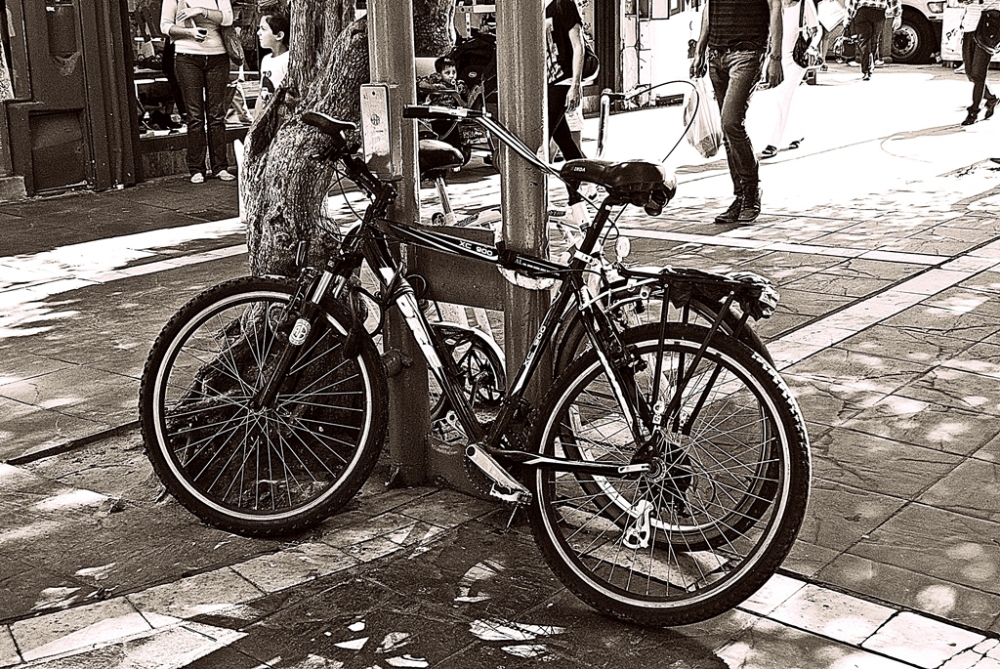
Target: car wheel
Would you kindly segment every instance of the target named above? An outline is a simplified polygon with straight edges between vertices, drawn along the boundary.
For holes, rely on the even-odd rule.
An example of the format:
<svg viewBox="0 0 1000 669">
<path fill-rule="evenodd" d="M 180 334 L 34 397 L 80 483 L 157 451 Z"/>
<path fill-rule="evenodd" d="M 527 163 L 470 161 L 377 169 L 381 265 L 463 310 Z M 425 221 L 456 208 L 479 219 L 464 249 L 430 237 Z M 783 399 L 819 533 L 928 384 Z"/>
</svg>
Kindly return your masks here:
<svg viewBox="0 0 1000 669">
<path fill-rule="evenodd" d="M 894 62 L 905 64 L 919 64 L 928 62 L 933 45 L 933 33 L 926 20 L 909 12 L 904 12 L 902 23 L 899 29 L 894 30 L 892 44 L 892 56 Z"/>
</svg>

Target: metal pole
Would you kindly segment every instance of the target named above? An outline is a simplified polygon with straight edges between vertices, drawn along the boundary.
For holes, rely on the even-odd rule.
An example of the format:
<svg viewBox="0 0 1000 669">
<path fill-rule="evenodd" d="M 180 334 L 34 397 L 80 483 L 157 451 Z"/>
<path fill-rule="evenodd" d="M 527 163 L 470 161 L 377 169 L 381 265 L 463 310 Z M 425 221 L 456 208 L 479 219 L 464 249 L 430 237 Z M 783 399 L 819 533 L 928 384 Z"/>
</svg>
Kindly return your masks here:
<svg viewBox="0 0 1000 669">
<path fill-rule="evenodd" d="M 529 147 L 541 147 L 546 140 L 546 90 L 543 3 L 539 1 L 497 0 L 498 118 Z M 508 248 L 536 254 L 546 253 L 548 248 L 547 213 L 547 178 L 503 145 L 499 162 L 502 188 L 503 238 Z M 507 283 L 505 299 L 505 348 L 508 370 L 516 370 L 523 359 L 549 305 L 549 296 L 546 291 L 526 290 Z M 543 389 L 549 387 L 551 359 L 541 365 L 533 380 L 529 396 L 537 403 Z"/>
<path fill-rule="evenodd" d="M 390 133 L 402 133 L 402 180 L 399 186 L 399 196 L 388 215 L 396 220 L 409 221 L 419 220 L 419 184 L 417 174 L 417 150 L 416 135 L 413 122 L 401 119 L 402 104 L 414 102 L 416 94 L 414 63 L 413 12 L 411 0 L 369 0 L 367 12 L 371 82 L 395 85 L 394 94 L 389 95 Z M 391 485 L 415 485 L 423 483 L 426 477 L 425 439 L 430 430 L 427 370 L 420 353 L 397 312 L 393 311 L 387 323 L 385 339 L 386 351 L 397 350 L 404 365 L 401 372 L 389 378 L 389 444 L 392 469 Z M 402 262 L 407 263 L 406 250 L 401 248 Z M 390 146 L 398 146 L 394 138 Z"/>
</svg>

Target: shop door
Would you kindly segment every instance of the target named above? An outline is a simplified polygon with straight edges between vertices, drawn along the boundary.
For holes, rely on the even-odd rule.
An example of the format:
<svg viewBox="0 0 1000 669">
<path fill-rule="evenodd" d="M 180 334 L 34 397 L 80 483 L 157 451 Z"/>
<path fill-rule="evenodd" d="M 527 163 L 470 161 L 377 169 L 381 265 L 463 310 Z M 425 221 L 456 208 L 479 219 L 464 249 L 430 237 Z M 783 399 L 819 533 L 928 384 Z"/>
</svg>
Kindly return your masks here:
<svg viewBox="0 0 1000 669">
<path fill-rule="evenodd" d="M 12 156 L 15 172 L 24 176 L 26 189 L 31 194 L 77 187 L 103 189 L 118 184 L 134 184 L 134 142 L 130 119 L 132 115 L 126 75 L 120 0 L 22 0 L 20 4 L 30 84 L 30 99 L 8 104 L 12 143 Z"/>
</svg>

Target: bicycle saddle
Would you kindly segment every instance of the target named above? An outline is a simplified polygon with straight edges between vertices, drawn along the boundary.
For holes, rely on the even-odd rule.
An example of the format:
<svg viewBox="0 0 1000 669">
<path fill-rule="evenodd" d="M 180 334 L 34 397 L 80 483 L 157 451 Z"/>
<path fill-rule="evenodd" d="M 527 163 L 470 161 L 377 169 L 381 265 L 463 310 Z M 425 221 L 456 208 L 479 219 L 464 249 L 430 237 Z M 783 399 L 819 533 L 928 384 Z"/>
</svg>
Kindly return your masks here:
<svg viewBox="0 0 1000 669">
<path fill-rule="evenodd" d="M 566 162 L 560 170 L 561 178 L 570 183 L 590 182 L 604 187 L 610 195 L 623 201 L 645 207 L 649 215 L 658 215 L 676 192 L 676 185 L 673 175 L 661 164 L 638 160 L 621 162 L 615 162 L 593 159 L 574 159 Z"/>
<path fill-rule="evenodd" d="M 427 178 L 434 178 L 437 172 L 446 172 L 462 166 L 465 162 L 462 152 L 447 142 L 433 139 L 420 139 L 418 152 L 420 173 Z"/>
<path fill-rule="evenodd" d="M 315 127 L 325 134 L 333 138 L 338 146 L 342 146 L 346 144 L 345 131 L 355 130 L 357 126 L 353 123 L 337 119 L 323 113 L 315 111 L 308 111 L 302 114 L 302 121 L 308 125 Z"/>
</svg>

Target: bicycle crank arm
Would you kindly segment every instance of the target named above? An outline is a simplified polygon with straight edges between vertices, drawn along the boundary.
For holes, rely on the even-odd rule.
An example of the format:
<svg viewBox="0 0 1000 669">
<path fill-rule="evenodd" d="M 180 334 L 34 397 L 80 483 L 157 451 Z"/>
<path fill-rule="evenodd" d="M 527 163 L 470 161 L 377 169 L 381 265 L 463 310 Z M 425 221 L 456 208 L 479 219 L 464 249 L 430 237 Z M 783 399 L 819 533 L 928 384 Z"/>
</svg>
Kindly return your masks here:
<svg viewBox="0 0 1000 669">
<path fill-rule="evenodd" d="M 490 490 L 490 495 L 507 502 L 520 505 L 530 503 L 532 497 L 530 491 L 508 473 L 482 448 L 472 444 L 467 447 L 466 455 L 473 464 L 494 483 L 494 487 Z M 504 492 L 497 489 L 498 486 L 512 492 Z"/>
<path fill-rule="evenodd" d="M 652 469 L 648 463 L 629 464 L 625 465 L 608 463 L 590 462 L 542 455 L 520 451 L 503 450 L 497 452 L 497 455 L 515 462 L 528 466 L 540 468 L 553 467 L 566 472 L 577 474 L 587 474 L 614 477 L 621 477 L 648 472 Z"/>
</svg>

